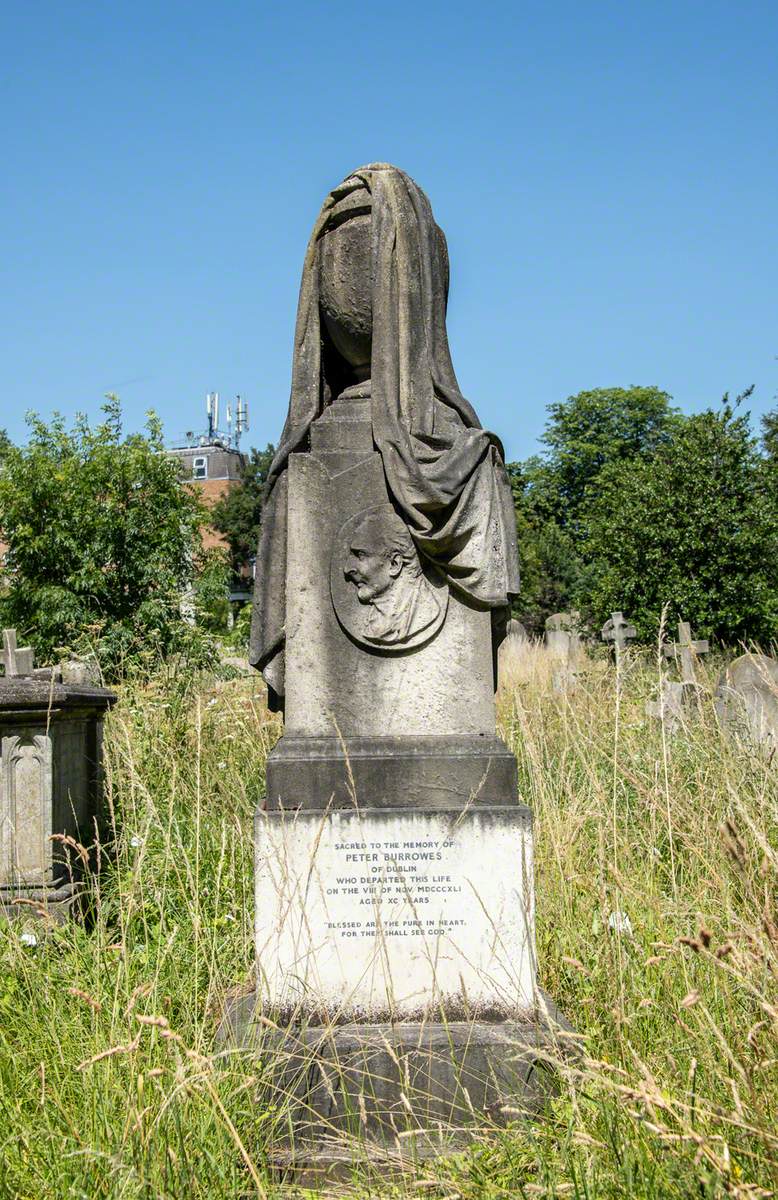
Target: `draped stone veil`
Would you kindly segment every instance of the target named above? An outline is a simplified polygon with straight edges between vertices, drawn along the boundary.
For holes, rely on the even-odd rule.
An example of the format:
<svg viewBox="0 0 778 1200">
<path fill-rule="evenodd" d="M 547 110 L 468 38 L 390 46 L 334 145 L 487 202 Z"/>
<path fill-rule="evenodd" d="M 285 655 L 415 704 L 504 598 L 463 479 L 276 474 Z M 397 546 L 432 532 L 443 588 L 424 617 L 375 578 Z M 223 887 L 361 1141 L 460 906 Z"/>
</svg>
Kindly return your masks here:
<svg viewBox="0 0 778 1200">
<path fill-rule="evenodd" d="M 290 453 L 305 449 L 310 425 L 335 398 L 322 349 L 317 258 L 319 244 L 333 206 L 354 190 L 364 188 L 370 193 L 372 217 L 372 306 L 371 413 L 374 444 L 382 460 L 389 496 L 405 521 L 421 558 L 439 568 L 453 590 L 477 607 L 492 610 L 495 644 L 501 639 L 511 598 L 518 592 L 519 579 L 514 510 L 500 441 L 482 428 L 473 408 L 460 392 L 452 364 L 446 330 L 448 267 L 445 239 L 435 223 L 427 197 L 408 175 L 387 164 L 371 164 L 352 173 L 324 202 L 306 251 L 297 315 L 289 411 L 267 483 L 257 564 L 250 658 L 267 680 L 271 709 L 283 708 L 287 522 L 287 466 Z"/>
</svg>

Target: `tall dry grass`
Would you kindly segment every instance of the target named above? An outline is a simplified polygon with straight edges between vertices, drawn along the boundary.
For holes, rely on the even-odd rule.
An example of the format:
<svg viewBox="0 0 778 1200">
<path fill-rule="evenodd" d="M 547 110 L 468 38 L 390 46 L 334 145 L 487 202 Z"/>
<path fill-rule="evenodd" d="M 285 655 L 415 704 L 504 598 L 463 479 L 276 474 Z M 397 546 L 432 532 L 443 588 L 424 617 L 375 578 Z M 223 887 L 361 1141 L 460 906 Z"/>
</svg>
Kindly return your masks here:
<svg viewBox="0 0 778 1200">
<path fill-rule="evenodd" d="M 629 654 L 618 673 L 605 657 L 585 663 L 573 691 L 557 691 L 546 652 L 530 645 L 506 662 L 498 705 L 501 730 L 518 755 L 521 796 L 535 811 L 538 944 L 541 981 L 581 1034 L 582 1058 L 564 1070 L 561 1092 L 542 1122 L 486 1130 L 469 1152 L 393 1179 L 359 1174 L 338 1187 L 355 1195 L 477 1197 L 538 1196 L 768 1196 L 778 1187 L 778 769 L 752 748 L 730 744 L 717 727 L 710 700 L 716 667 L 700 668 L 701 710 L 672 738 L 644 714 L 659 669 L 651 655 Z M 31 932 L 22 921 L 1 928 L 0 957 L 0 1194 L 15 1197 L 223 1197 L 289 1195 L 295 1183 L 277 1179 L 267 1166 L 281 1115 L 258 1104 L 259 1085 L 272 1063 L 220 1050 L 214 1036 L 228 990 L 251 985 L 252 812 L 263 793 L 265 755 L 280 731 L 255 680 L 160 679 L 126 688 L 106 732 L 107 780 L 116 844 L 99 880 L 91 881 L 94 924 Z"/>
</svg>

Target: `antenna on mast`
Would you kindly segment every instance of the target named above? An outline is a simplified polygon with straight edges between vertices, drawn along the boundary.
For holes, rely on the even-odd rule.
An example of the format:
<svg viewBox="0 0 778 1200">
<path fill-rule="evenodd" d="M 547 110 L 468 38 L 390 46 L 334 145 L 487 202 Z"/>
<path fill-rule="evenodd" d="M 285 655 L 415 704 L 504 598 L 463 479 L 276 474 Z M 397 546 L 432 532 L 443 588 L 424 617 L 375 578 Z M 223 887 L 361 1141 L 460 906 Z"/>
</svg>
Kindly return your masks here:
<svg viewBox="0 0 778 1200">
<path fill-rule="evenodd" d="M 206 395 L 206 408 L 208 420 L 208 437 L 209 441 L 212 439 L 214 427 L 214 407 L 213 402 L 215 393 L 209 392 Z"/>
<path fill-rule="evenodd" d="M 249 427 L 248 414 L 248 408 L 247 404 L 240 395 L 236 395 L 236 402 L 235 442 L 237 448 L 239 447 L 240 439 L 243 432 L 247 431 Z"/>
</svg>

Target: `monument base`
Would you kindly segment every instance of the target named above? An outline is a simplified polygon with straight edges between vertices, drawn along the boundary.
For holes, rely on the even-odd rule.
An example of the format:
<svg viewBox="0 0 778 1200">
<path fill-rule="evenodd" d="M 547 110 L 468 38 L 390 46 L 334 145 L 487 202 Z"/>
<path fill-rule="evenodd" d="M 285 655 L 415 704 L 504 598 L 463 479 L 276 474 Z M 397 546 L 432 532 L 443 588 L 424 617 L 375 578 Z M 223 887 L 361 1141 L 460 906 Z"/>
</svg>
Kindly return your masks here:
<svg viewBox="0 0 778 1200">
<path fill-rule="evenodd" d="M 303 736 L 285 733 L 267 759 L 267 809 L 272 811 L 282 806 L 283 797 L 289 807 L 308 809 L 353 808 L 355 804 L 375 805 L 379 797 L 382 808 L 421 806 L 428 810 L 504 803 L 517 796 L 517 761 L 503 741 L 494 735 L 434 735 L 346 737 Z"/>
<path fill-rule="evenodd" d="M 261 1010 L 256 992 L 236 999 L 228 1008 L 220 1033 L 223 1041 L 256 1054 L 266 1069 L 259 1092 L 261 1104 L 275 1107 L 279 1114 L 278 1143 L 271 1156 L 275 1166 L 323 1171 L 364 1158 L 375 1165 L 400 1167 L 459 1150 L 490 1125 L 503 1126 L 513 1121 L 538 1115 L 558 1086 L 557 1067 L 573 1050 L 572 1030 L 555 1005 L 540 993 L 538 1007 L 517 1020 L 490 1023 L 474 1021 L 381 1024 L 305 1025 L 277 1031 L 256 1016 Z"/>
<path fill-rule="evenodd" d="M 76 882 L 57 886 L 22 889 L 0 888 L 0 916 L 8 921 L 39 922 L 49 926 L 65 924 L 70 917 L 82 915 L 84 900 L 80 886 Z"/>
</svg>

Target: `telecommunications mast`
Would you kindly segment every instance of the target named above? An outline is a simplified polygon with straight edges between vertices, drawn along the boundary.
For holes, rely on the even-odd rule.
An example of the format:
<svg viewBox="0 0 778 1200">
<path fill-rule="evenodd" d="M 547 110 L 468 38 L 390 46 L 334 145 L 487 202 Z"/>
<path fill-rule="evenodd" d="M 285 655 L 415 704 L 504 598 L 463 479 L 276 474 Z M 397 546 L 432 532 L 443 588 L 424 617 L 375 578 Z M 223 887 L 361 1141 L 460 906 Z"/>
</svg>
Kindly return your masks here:
<svg viewBox="0 0 778 1200">
<path fill-rule="evenodd" d="M 213 440 L 214 435 L 218 428 L 219 392 L 208 392 L 206 396 L 206 407 L 208 419 L 208 437 L 209 441 Z"/>
<path fill-rule="evenodd" d="M 247 404 L 240 395 L 236 395 L 235 422 L 235 447 L 239 448 L 241 435 L 249 429 L 248 410 Z"/>
</svg>

